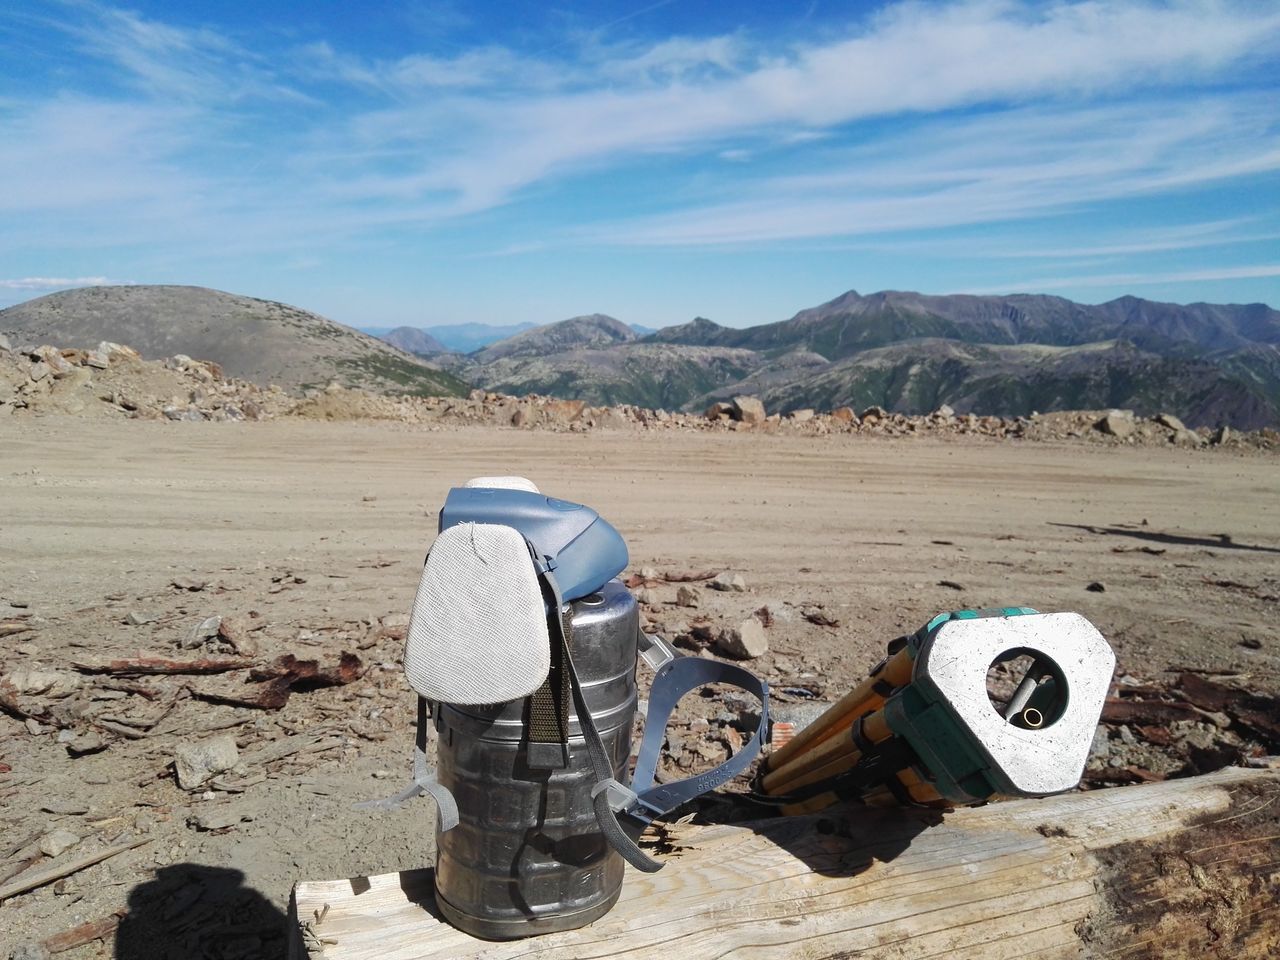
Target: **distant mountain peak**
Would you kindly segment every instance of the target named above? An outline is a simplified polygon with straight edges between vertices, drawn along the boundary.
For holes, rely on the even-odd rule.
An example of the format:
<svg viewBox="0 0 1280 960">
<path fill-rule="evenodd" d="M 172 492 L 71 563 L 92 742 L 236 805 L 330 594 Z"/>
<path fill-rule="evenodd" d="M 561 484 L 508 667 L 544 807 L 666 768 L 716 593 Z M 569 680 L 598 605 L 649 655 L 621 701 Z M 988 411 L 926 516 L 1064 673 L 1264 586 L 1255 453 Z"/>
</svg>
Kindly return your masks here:
<svg viewBox="0 0 1280 960">
<path fill-rule="evenodd" d="M 599 313 L 578 316 L 521 332 L 516 335 L 489 345 L 476 352 L 473 357 L 477 362 L 485 363 L 500 359 L 522 356 L 537 356 L 580 348 L 598 348 L 638 340 L 637 335 L 629 326 L 612 317 Z"/>
</svg>

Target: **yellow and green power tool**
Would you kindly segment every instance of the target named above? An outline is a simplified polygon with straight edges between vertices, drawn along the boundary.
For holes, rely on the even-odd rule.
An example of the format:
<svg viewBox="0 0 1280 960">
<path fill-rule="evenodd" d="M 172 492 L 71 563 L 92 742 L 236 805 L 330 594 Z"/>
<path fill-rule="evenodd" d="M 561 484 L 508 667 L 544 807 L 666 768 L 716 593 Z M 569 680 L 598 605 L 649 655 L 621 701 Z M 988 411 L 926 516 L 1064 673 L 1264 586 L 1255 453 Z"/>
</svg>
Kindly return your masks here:
<svg viewBox="0 0 1280 960">
<path fill-rule="evenodd" d="M 1104 637 L 1088 620 L 1076 613 L 1041 614 L 1025 606 L 951 612 L 939 615 L 914 634 L 890 642 L 887 655 L 858 686 L 768 758 L 758 781 L 760 791 L 789 814 L 815 812 L 841 799 L 943 806 L 979 803 L 997 796 L 1044 796 L 1077 786 L 1089 753 L 1115 665 L 1114 654 Z M 1022 675 L 1011 678 L 1012 692 L 998 701 L 988 693 L 988 672 L 1001 664 Z"/>
</svg>

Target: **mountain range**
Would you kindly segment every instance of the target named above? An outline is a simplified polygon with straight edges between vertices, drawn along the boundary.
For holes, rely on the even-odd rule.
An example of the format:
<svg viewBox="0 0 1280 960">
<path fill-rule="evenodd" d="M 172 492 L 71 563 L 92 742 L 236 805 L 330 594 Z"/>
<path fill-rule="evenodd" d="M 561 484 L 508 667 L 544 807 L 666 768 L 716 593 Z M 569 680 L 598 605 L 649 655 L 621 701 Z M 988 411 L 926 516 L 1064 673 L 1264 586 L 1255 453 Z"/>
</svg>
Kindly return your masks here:
<svg viewBox="0 0 1280 960">
<path fill-rule="evenodd" d="M 1037 410 L 1129 408 L 1144 415 L 1171 411 L 1191 426 L 1255 428 L 1280 424 L 1280 313 L 1265 305 L 1166 304 L 1128 296 L 1095 306 L 1044 295 L 934 296 L 891 290 L 864 296 L 852 291 L 779 322 L 746 328 L 726 327 L 704 318 L 650 332 L 598 313 L 537 327 L 501 328 L 475 324 L 387 330 L 386 342 L 293 306 L 195 287 L 130 286 L 73 289 L 0 310 L 0 331 L 17 344 L 92 345 L 103 339 L 127 343 L 151 358 L 180 353 L 219 362 L 233 377 L 297 388 L 337 382 L 381 392 L 458 395 L 475 386 L 510 394 L 538 393 L 601 404 L 629 403 L 654 408 L 700 410 L 716 400 L 743 393 L 759 396 L 771 412 L 877 405 L 905 413 L 927 413 L 946 403 L 960 413 L 1025 415 Z M 465 354 L 449 344 L 479 343 Z"/>
<path fill-rule="evenodd" d="M 959 412 L 1023 415 L 1039 410 L 1123 407 L 1145 414 L 1172 410 L 1193 426 L 1261 427 L 1280 422 L 1280 313 L 1265 305 L 1167 304 L 1128 296 L 1095 306 L 1046 295 L 938 296 L 888 290 L 866 296 L 852 290 L 822 305 L 802 310 L 788 320 L 747 328 L 730 328 L 702 317 L 643 336 L 613 318 L 596 314 L 524 331 L 464 356 L 434 359 L 465 380 L 496 391 L 542 393 L 591 401 L 695 409 L 738 392 L 759 395 L 771 411 L 877 405 L 906 413 L 924 413 L 946 403 Z"/>
</svg>

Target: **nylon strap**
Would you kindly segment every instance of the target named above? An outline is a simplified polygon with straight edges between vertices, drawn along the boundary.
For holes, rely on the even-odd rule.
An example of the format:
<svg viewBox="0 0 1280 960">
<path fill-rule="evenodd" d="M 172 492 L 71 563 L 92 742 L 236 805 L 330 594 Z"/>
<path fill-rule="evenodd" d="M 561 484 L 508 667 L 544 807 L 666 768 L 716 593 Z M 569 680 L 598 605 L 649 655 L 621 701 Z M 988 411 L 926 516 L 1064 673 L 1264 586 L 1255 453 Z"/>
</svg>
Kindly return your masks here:
<svg viewBox="0 0 1280 960">
<path fill-rule="evenodd" d="M 569 763 L 569 714 L 571 693 L 565 665 L 565 653 L 569 643 L 552 643 L 550 654 L 550 669 L 543 683 L 531 696 L 529 702 L 527 759 L 530 767 L 542 769 L 562 769 Z M 571 610 L 559 612 L 560 630 L 565 637 L 571 637 Z"/>
<path fill-rule="evenodd" d="M 436 803 L 441 832 L 448 831 L 458 824 L 459 815 L 456 800 L 448 789 L 438 782 L 436 772 L 428 760 L 429 731 L 433 723 L 427 699 L 418 696 L 418 704 L 414 758 L 414 780 L 399 793 L 386 799 L 362 802 L 355 805 L 355 809 L 383 811 L 397 809 L 408 801 L 426 793 L 430 794 Z"/>
</svg>

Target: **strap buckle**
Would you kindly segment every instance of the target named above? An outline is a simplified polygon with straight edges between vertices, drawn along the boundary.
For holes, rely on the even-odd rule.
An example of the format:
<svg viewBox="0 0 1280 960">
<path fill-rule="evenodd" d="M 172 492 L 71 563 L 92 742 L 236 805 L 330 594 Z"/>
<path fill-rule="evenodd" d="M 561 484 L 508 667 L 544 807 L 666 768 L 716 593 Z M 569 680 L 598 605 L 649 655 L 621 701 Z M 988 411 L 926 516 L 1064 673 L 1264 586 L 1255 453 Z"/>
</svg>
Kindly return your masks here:
<svg viewBox="0 0 1280 960">
<path fill-rule="evenodd" d="M 617 813 L 632 807 L 639 801 L 638 795 L 631 789 L 614 778 L 609 778 L 596 783 L 591 792 L 591 796 L 593 800 L 603 791 L 608 791 L 608 800 L 610 809 Z"/>
</svg>

